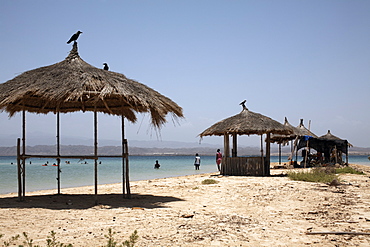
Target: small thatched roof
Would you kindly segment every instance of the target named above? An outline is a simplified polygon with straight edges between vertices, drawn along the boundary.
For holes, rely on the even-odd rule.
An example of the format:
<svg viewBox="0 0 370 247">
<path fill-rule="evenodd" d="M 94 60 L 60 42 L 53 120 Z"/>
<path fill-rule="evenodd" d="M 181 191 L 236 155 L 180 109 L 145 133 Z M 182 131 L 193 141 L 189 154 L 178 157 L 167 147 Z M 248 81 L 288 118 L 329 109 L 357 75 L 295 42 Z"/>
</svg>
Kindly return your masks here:
<svg viewBox="0 0 370 247">
<path fill-rule="evenodd" d="M 255 134 L 260 135 L 269 133 L 278 134 L 291 134 L 292 130 L 289 129 L 280 123 L 266 116 L 250 111 L 243 105 L 243 110 L 238 114 L 218 122 L 202 132 L 199 136 L 201 137 L 206 136 L 210 136 L 214 135 L 219 136 L 228 134 L 249 135 Z"/>
<path fill-rule="evenodd" d="M 331 133 L 329 129 L 327 133 L 328 134 L 323 135 L 319 137 L 320 139 L 331 140 L 344 140 L 332 134 Z"/>
<path fill-rule="evenodd" d="M 345 140 L 338 137 L 332 134 L 331 133 L 329 129 L 327 133 L 327 134 L 321 136 L 317 139 L 323 140 L 334 141 L 345 141 Z M 348 144 L 349 147 L 353 147 L 353 145 L 349 143 Z"/>
<path fill-rule="evenodd" d="M 25 110 L 29 112 L 40 113 L 59 112 L 63 113 L 81 111 L 94 111 L 123 116 L 132 122 L 136 121 L 136 117 L 135 112 L 143 113 L 150 112 L 152 119 L 152 123 L 156 128 L 166 122 L 165 116 L 170 112 L 175 118 L 183 117 L 182 108 L 170 99 L 143 84 L 127 78 L 122 74 L 97 68 L 87 63 L 80 58 L 77 48 L 77 42 L 75 42 L 72 49 L 66 59 L 58 63 L 28 71 L 0 85 L 0 110 L 8 112 L 11 117 L 17 112 Z"/>
<path fill-rule="evenodd" d="M 312 132 L 311 132 L 302 125 L 303 127 L 300 128 L 296 127 L 295 127 L 289 123 L 287 118 L 285 116 L 284 125 L 284 126 L 291 130 L 292 130 L 292 134 L 286 135 L 277 135 L 275 134 L 271 135 L 271 137 L 270 141 L 282 144 L 286 144 L 289 141 L 294 139 L 298 136 L 304 136 L 310 133 L 313 134 Z"/>
<path fill-rule="evenodd" d="M 303 119 L 300 119 L 300 123 L 296 128 L 300 130 L 300 132 L 301 132 L 299 136 L 311 136 L 315 138 L 319 137 L 305 127 L 303 123 Z"/>
</svg>

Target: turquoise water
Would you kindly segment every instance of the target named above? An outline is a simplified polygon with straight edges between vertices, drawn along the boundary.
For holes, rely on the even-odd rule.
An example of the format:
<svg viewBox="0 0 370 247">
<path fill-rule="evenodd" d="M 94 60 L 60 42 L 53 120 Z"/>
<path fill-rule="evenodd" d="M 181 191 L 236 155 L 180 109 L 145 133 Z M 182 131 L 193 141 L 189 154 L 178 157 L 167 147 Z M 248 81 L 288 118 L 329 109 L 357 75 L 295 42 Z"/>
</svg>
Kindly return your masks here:
<svg viewBox="0 0 370 247">
<path fill-rule="evenodd" d="M 189 175 L 195 174 L 217 172 L 214 156 L 202 156 L 200 170 L 196 171 L 193 164 L 194 160 L 194 156 L 130 156 L 129 165 L 130 163 L 130 180 L 134 181 L 170 177 Z M 32 158 L 27 160 L 26 169 L 26 192 L 47 189 L 53 189 L 57 188 L 57 167 L 51 165 L 55 162 L 55 160 L 47 159 Z M 69 159 L 70 164 L 65 163 L 66 160 L 61 160 L 61 187 L 64 188 L 90 185 L 94 185 L 94 160 L 88 160 L 81 161 L 77 159 Z M 0 157 L 0 194 L 17 192 L 17 174 L 16 157 Z M 102 163 L 98 165 L 98 184 L 118 183 L 122 181 L 122 162 L 120 158 L 102 158 L 98 161 Z M 370 166 L 370 162 L 366 156 L 349 156 L 349 163 L 361 164 Z M 156 159 L 161 165 L 160 169 L 153 169 Z M 271 162 L 279 162 L 278 156 L 271 156 Z M 287 161 L 287 157 L 283 156 L 281 159 L 283 163 Z M 49 166 L 41 166 L 47 162 L 49 162 Z"/>
</svg>

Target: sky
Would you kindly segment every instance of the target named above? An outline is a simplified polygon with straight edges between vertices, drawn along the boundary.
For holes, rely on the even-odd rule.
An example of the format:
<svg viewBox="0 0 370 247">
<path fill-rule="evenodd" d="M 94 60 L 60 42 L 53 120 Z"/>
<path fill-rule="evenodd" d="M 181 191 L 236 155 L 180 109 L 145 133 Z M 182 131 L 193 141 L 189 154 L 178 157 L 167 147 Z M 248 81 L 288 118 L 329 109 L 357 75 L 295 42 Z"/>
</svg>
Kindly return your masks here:
<svg viewBox="0 0 370 247">
<path fill-rule="evenodd" d="M 278 1 L 268 0 L 223 0 L 196 0 L 178 1 L 166 0 L 110 1 L 106 0 L 88 1 L 40 1 L 0 1 L 0 83 L 5 82 L 28 70 L 57 63 L 65 59 L 72 47 L 65 42 L 78 30 L 83 31 L 78 40 L 79 54 L 84 61 L 96 67 L 102 68 L 104 62 L 108 63 L 111 71 L 119 72 L 152 88 L 171 99 L 183 108 L 185 118 L 175 121 L 168 115 L 168 122 L 158 132 L 151 127 L 149 114 L 139 114 L 137 123 L 126 123 L 126 136 L 128 140 L 199 142 L 198 134 L 218 121 L 237 114 L 242 110 L 239 102 L 246 100 L 248 109 L 283 123 L 285 117 L 296 127 L 303 118 L 305 126 L 318 136 L 325 135 L 329 129 L 333 134 L 359 147 L 370 147 L 370 0 L 313 0 L 309 1 L 285 0 Z M 61 143 L 71 137 L 78 139 L 93 139 L 93 113 L 61 114 Z M 27 113 L 27 136 L 56 137 L 55 114 L 39 115 Z M 120 140 L 120 118 L 99 113 L 98 120 L 98 139 L 111 140 Z M 0 146 L 7 146 L 4 140 L 21 136 L 21 114 L 9 118 L 5 111 L 0 116 Z M 243 136 L 239 138 L 239 145 L 259 146 L 259 136 Z M 204 137 L 202 142 L 223 145 L 223 137 Z M 29 138 L 29 144 L 44 144 L 35 139 Z"/>
</svg>

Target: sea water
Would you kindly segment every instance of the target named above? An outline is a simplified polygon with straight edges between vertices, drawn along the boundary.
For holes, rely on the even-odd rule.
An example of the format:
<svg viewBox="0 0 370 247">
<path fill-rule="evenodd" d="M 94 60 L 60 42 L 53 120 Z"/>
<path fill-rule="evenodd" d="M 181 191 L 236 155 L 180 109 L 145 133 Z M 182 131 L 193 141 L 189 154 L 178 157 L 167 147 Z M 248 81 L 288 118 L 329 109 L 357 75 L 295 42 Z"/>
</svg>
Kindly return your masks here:
<svg viewBox="0 0 370 247">
<path fill-rule="evenodd" d="M 194 156 L 130 156 L 129 161 L 129 169 L 130 181 L 146 180 L 153 179 L 207 173 L 217 172 L 217 167 L 215 163 L 215 156 L 202 156 L 200 170 L 194 170 Z M 32 158 L 26 160 L 26 192 L 48 189 L 53 189 L 57 188 L 57 166 L 52 166 L 57 160 L 42 158 Z M 60 179 L 62 188 L 77 187 L 81 186 L 94 185 L 94 160 L 62 159 L 60 165 L 61 172 Z M 17 192 L 18 181 L 17 180 L 17 165 L 16 157 L 12 156 L 0 157 L 0 194 Z M 122 180 L 122 158 L 100 158 L 98 161 L 98 184 L 120 183 Z M 349 163 L 361 164 L 370 166 L 370 162 L 366 156 L 349 156 Z M 154 164 L 157 159 L 161 165 L 160 169 L 154 169 Z M 279 162 L 279 156 L 271 156 L 271 162 Z M 287 156 L 281 156 L 282 163 L 287 162 Z M 49 166 L 42 166 L 47 163 Z"/>
</svg>

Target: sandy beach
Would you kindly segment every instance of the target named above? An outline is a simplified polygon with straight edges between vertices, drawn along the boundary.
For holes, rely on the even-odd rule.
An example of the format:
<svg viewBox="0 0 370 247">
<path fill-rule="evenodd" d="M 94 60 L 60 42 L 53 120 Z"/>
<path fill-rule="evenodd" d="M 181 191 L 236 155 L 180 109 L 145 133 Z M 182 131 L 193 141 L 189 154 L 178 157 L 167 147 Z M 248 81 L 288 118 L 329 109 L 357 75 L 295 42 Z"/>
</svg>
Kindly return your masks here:
<svg viewBox="0 0 370 247">
<path fill-rule="evenodd" d="M 131 182 L 132 199 L 123 199 L 121 193 L 121 184 L 99 185 L 99 205 L 94 206 L 93 186 L 66 189 L 62 189 L 62 195 L 55 195 L 55 190 L 31 192 L 26 194 L 27 198 L 25 202 L 17 202 L 16 194 L 0 195 L 0 234 L 4 235 L 1 240 L 1 244 L 12 236 L 26 231 L 35 244 L 46 246 L 46 239 L 50 231 L 54 231 L 58 241 L 76 246 L 103 246 L 107 244 L 106 234 L 109 228 L 116 232 L 115 237 L 118 243 L 123 243 L 136 229 L 139 236 L 136 246 L 370 246 L 370 166 L 351 165 L 363 170 L 367 175 L 354 175 L 350 174 L 340 175 L 342 184 L 338 186 L 330 186 L 325 184 L 294 181 L 285 176 L 287 169 L 273 169 L 271 177 L 240 177 L 220 176 L 216 174 L 207 174 L 142 181 Z M 217 184 L 203 185 L 202 181 L 210 178 L 218 181 Z M 335 232 L 350 232 L 354 234 L 332 234 Z M 22 244 L 22 239 L 16 244 Z M 322 232 L 325 234 L 311 234 Z"/>
</svg>

